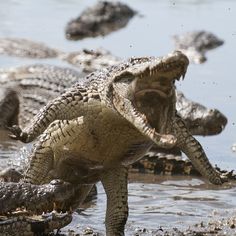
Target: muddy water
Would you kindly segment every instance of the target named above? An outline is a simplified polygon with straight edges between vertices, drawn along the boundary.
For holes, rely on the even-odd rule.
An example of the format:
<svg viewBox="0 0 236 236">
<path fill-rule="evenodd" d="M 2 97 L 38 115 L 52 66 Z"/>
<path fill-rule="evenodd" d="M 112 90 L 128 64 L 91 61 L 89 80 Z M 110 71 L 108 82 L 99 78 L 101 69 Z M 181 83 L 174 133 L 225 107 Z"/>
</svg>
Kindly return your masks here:
<svg viewBox="0 0 236 236">
<path fill-rule="evenodd" d="M 228 125 L 222 134 L 212 137 L 198 137 L 204 147 L 212 163 L 216 164 L 223 168 L 236 169 L 236 155 L 232 153 L 230 147 L 236 140 L 236 117 L 235 112 L 236 98 L 235 61 L 234 57 L 236 42 L 236 2 L 232 0 L 221 1 L 217 0 L 158 0 L 135 0 L 129 1 L 129 5 L 140 12 L 143 17 L 135 17 L 126 28 L 113 33 L 104 38 L 88 39 L 77 42 L 65 40 L 64 29 L 67 22 L 72 18 L 77 16 L 85 7 L 94 3 L 96 1 L 74 0 L 61 1 L 57 0 L 46 1 L 48 0 L 34 1 L 9 0 L 0 2 L 0 37 L 21 37 L 44 42 L 50 46 L 66 51 L 73 51 L 85 48 L 93 48 L 102 47 L 106 48 L 116 55 L 123 57 L 149 55 L 163 55 L 174 49 L 170 36 L 192 30 L 209 30 L 225 40 L 225 44 L 221 47 L 208 53 L 208 61 L 202 65 L 190 65 L 185 81 L 178 84 L 179 88 L 190 98 L 200 102 L 210 107 L 215 107 L 221 110 L 228 118 Z M 127 235 L 131 235 L 138 231 L 139 227 L 148 229 L 147 234 L 152 230 L 161 227 L 186 227 L 190 224 L 232 214 L 236 205 L 234 184 L 225 186 L 220 189 L 205 183 L 200 179 L 190 179 L 169 178 L 165 179 L 146 175 L 133 177 L 129 187 L 129 198 L 130 214 L 127 226 Z M 98 198 L 92 202 L 88 208 L 75 215 L 71 228 L 81 231 L 87 226 L 91 226 L 99 232 L 104 232 L 105 195 L 101 185 L 98 185 L 99 193 Z M 5 132 L 0 132 L 0 163 L 1 167 L 14 163 L 20 164 L 30 146 L 20 149 L 22 144 L 12 142 L 7 136 Z M 39 62 L 62 65 L 67 65 L 58 60 L 47 60 L 41 61 L 0 56 L 0 67 L 6 67 Z"/>
</svg>

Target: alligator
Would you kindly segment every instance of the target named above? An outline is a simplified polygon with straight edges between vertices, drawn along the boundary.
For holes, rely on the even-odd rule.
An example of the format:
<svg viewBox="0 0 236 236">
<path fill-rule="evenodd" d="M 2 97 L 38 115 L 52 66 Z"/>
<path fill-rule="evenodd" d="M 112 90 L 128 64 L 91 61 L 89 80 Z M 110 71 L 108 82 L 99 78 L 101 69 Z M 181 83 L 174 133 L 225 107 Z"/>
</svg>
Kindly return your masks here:
<svg viewBox="0 0 236 236">
<path fill-rule="evenodd" d="M 183 53 L 187 55 L 190 61 L 197 64 L 204 63 L 207 59 L 205 55 L 207 51 L 218 47 L 222 45 L 224 42 L 223 40 L 217 37 L 217 36 L 210 32 L 205 31 L 201 30 L 203 31 L 196 31 L 188 32 L 182 35 L 174 35 L 173 38 L 175 45 L 175 49 L 178 50 L 182 51 Z"/>
<path fill-rule="evenodd" d="M 125 4 L 118 2 L 100 1 L 93 6 L 86 9 L 81 13 L 79 17 L 70 21 L 67 25 L 65 30 L 66 38 L 72 40 L 80 40 L 85 38 L 90 37 L 104 36 L 111 33 L 111 32 L 116 31 L 126 26 L 130 20 L 137 12 L 133 10 Z"/>
<path fill-rule="evenodd" d="M 82 75 L 74 69 L 49 65 L 36 64 L 34 65 L 22 66 L 9 69 L 0 69 L 0 83 L 1 87 L 0 92 L 0 109 L 1 113 L 0 120 L 0 127 L 9 126 L 16 124 L 18 124 L 23 127 L 30 122 L 32 118 L 36 115 L 39 109 L 45 105 L 48 101 L 53 99 L 70 87 L 77 81 L 82 79 Z M 177 90 L 176 95 L 177 100 L 176 105 L 178 115 L 183 118 L 187 127 L 193 135 L 214 135 L 220 133 L 224 128 L 227 123 L 227 119 L 221 112 L 216 109 L 211 109 L 191 100 L 187 99 L 182 92 L 178 91 Z"/>
<path fill-rule="evenodd" d="M 84 192 L 88 192 L 88 187 L 101 179 L 107 196 L 106 227 L 106 235 L 124 235 L 124 228 L 128 215 L 127 190 L 127 166 L 138 160 L 155 144 L 159 147 L 168 149 L 175 146 L 184 152 L 201 174 L 213 184 L 222 184 L 227 179 L 218 172 L 210 163 L 201 145 L 191 134 L 186 127 L 184 122 L 175 110 L 176 96 L 174 82 L 185 76 L 189 62 L 186 56 L 178 50 L 161 58 L 146 57 L 132 58 L 127 61 L 100 71 L 89 74 L 84 80 L 80 80 L 60 95 L 47 103 L 33 119 L 31 124 L 22 130 L 19 126 L 11 127 L 12 137 L 26 143 L 38 138 L 31 154 L 30 163 L 24 175 L 24 182 L 19 184 L 27 185 L 29 183 L 39 185 L 46 184 L 55 179 L 61 179 L 74 185 L 79 185 Z M 12 189 L 16 189 L 17 183 L 8 183 L 8 188 L 1 189 L 4 196 Z M 76 203 L 79 196 L 75 196 L 69 201 L 73 206 L 73 199 Z M 22 191 L 17 187 L 17 192 Z"/>
</svg>

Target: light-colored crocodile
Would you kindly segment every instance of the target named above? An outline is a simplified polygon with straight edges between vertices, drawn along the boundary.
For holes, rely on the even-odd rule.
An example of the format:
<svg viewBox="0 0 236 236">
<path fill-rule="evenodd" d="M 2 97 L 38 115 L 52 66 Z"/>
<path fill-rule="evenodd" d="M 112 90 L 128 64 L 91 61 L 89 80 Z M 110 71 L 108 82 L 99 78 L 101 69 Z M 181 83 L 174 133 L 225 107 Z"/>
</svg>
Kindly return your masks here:
<svg viewBox="0 0 236 236">
<path fill-rule="evenodd" d="M 129 21 L 137 12 L 133 10 L 128 6 L 120 2 L 108 1 L 99 1 L 93 6 L 88 8 L 82 12 L 78 18 L 72 20 L 67 24 L 65 32 L 68 39 L 76 40 L 81 39 L 88 37 L 104 36 L 110 33 L 126 26 Z"/>
<path fill-rule="evenodd" d="M 2 97 L 2 108 L 0 104 L 0 111 L 2 111 L 0 118 L 3 125 L 8 125 L 16 124 L 18 116 L 18 110 L 22 111 L 21 112 L 19 121 L 22 127 L 25 123 L 30 121 L 33 115 L 49 100 L 54 98 L 63 91 L 66 87 L 70 87 L 75 81 L 79 80 L 80 74 L 71 69 L 44 65 L 34 65 L 2 70 L 0 74 L 0 82 L 1 86 L 9 89 L 0 89 L 7 92 Z M 194 134 L 208 135 L 220 132 L 225 125 L 227 120 L 219 111 L 208 109 L 199 104 L 186 99 L 181 92 L 176 92 L 178 113 L 185 118 L 185 123 Z M 131 172 L 135 171 L 149 173 L 151 172 L 171 175 L 182 174 L 192 175 L 199 172 L 195 170 L 190 162 L 178 160 L 176 158 L 168 159 L 164 157 L 160 157 L 161 153 L 159 153 L 147 160 L 147 155 L 130 169 Z M 0 232 L 7 224 L 10 229 L 10 222 L 17 222 L 18 226 L 26 227 L 27 221 L 30 226 L 33 224 L 35 229 L 39 229 L 42 225 L 46 225 L 53 218 L 55 223 L 58 217 L 58 228 L 64 225 L 60 219 L 65 217 L 65 214 L 60 217 L 56 213 L 57 218 L 48 216 L 41 218 L 38 214 L 37 221 L 34 221 L 35 215 L 30 215 L 25 216 L 24 221 L 18 212 L 18 218 L 9 215 L 3 220 L 0 228 Z M 11 169 L 0 173 L 0 176 L 6 181 L 11 181 L 18 182 L 22 176 L 14 170 Z M 29 191 L 24 196 L 25 201 L 32 202 L 32 195 Z M 96 193 L 96 188 L 94 187 L 86 199 L 94 197 Z M 5 205 L 9 210 L 14 208 L 14 204 L 8 201 Z M 42 194 L 46 195 L 48 188 L 44 185 Z M 41 206 L 40 199 L 39 200 L 37 205 Z M 19 110 L 19 99 L 21 104 Z M 230 180 L 232 176 L 227 175 Z M 62 187 L 61 192 L 65 191 Z M 13 227 L 12 232 L 16 229 Z M 18 195 L 17 199 L 21 198 Z"/>
<path fill-rule="evenodd" d="M 42 43 L 36 42 L 31 41 L 31 40 L 20 38 L 0 38 L 0 54 L 4 54 L 16 56 L 20 57 L 37 58 L 41 59 L 46 58 L 52 58 L 56 57 L 61 53 L 57 50 L 51 48 Z"/>
<path fill-rule="evenodd" d="M 44 43 L 32 41 L 27 39 L 19 38 L 0 38 L 0 54 L 5 54 L 11 56 L 30 58 L 36 59 L 53 58 L 58 58 L 71 64 L 75 66 L 82 72 L 88 73 L 99 69 L 113 65 L 121 61 L 121 59 L 113 55 L 108 51 L 102 48 L 92 50 L 84 49 L 80 51 L 72 52 L 65 52 L 55 49 L 48 47 Z"/>
<path fill-rule="evenodd" d="M 22 128 L 36 115 L 40 108 L 44 106 L 50 100 L 51 100 L 63 92 L 67 88 L 71 87 L 76 81 L 81 80 L 82 75 L 78 72 L 72 69 L 68 68 L 46 65 L 35 64 L 33 65 L 0 70 L 0 109 L 1 113 L 0 118 L 0 127 L 4 127 L 7 123 L 8 126 L 19 123 Z M 220 133 L 224 128 L 227 123 L 227 119 L 221 112 L 216 109 L 211 109 L 190 100 L 185 97 L 182 92 L 178 91 L 176 93 L 177 102 L 176 100 L 176 106 L 178 114 L 183 118 L 187 127 L 193 135 L 212 135 Z"/>
<path fill-rule="evenodd" d="M 31 125 L 22 131 L 19 127 L 12 127 L 13 137 L 24 142 L 30 142 L 40 135 L 32 153 L 30 165 L 25 174 L 25 181 L 35 184 L 47 183 L 52 179 L 58 178 L 76 184 L 92 184 L 101 180 L 107 194 L 106 235 L 123 235 L 125 223 L 128 215 L 127 190 L 127 166 L 141 158 L 151 147 L 154 143 L 163 148 L 170 148 L 175 145 L 185 153 L 202 175 L 214 184 L 221 184 L 224 180 L 209 162 L 200 144 L 190 134 L 181 118 L 176 114 L 175 105 L 176 97 L 174 81 L 185 75 L 188 64 L 188 58 L 178 50 L 162 58 L 133 58 L 120 64 L 98 72 L 92 73 L 83 81 L 78 82 L 64 93 L 47 104 L 35 117 Z"/>
<path fill-rule="evenodd" d="M 185 54 L 186 54 L 190 61 L 195 63 L 198 64 L 205 62 L 207 59 L 205 55 L 207 51 L 215 48 L 221 46 L 224 42 L 223 40 L 218 38 L 217 36 L 210 32 L 205 31 L 201 30 L 203 31 L 196 31 L 188 32 L 182 35 L 174 35 L 173 37 L 175 44 L 175 49 L 181 51 Z"/>
<path fill-rule="evenodd" d="M 204 135 L 202 136 L 219 134 L 225 127 L 227 123 L 227 119 L 219 110 L 215 109 L 207 108 L 201 104 L 198 103 L 187 99 L 181 91 L 177 91 L 176 95 L 177 97 L 176 108 L 178 113 L 185 122 L 186 125 L 190 131 L 193 135 Z"/>
<path fill-rule="evenodd" d="M 121 59 L 113 55 L 108 51 L 102 48 L 101 48 L 94 50 L 90 50 L 84 49 L 81 51 L 68 53 L 61 56 L 62 59 L 82 70 L 82 71 L 86 73 L 105 68 L 109 66 L 115 65 L 121 61 Z"/>
</svg>

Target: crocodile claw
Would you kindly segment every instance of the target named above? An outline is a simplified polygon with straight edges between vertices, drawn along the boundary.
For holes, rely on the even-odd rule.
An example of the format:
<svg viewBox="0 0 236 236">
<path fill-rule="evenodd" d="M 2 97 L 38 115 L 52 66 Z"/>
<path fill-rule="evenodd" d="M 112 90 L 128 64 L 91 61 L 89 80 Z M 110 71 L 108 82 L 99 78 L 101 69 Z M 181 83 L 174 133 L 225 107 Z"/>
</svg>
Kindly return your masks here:
<svg viewBox="0 0 236 236">
<path fill-rule="evenodd" d="M 160 146 L 164 148 L 172 148 L 176 145 L 177 139 L 175 136 L 171 135 L 162 135 L 161 139 L 160 140 Z"/>
<path fill-rule="evenodd" d="M 228 176 L 223 174 L 223 175 L 220 176 L 222 183 L 228 182 L 229 180 Z"/>
<path fill-rule="evenodd" d="M 19 140 L 25 143 L 27 142 L 27 134 L 23 132 L 19 126 L 15 125 L 11 126 L 13 127 L 7 127 L 7 129 L 13 134 L 9 134 L 9 136 L 10 138 L 15 140 Z"/>
</svg>

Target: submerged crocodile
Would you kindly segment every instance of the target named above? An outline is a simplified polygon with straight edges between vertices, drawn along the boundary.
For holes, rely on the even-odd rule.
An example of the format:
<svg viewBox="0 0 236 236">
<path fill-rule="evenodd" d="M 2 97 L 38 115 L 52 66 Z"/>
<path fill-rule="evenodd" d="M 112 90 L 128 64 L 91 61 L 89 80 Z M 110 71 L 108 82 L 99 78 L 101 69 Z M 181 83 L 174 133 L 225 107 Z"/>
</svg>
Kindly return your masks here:
<svg viewBox="0 0 236 236">
<path fill-rule="evenodd" d="M 182 35 L 174 35 L 173 37 L 175 44 L 175 49 L 178 50 L 182 51 L 183 53 L 187 55 L 190 61 L 195 63 L 198 64 L 205 62 L 207 59 L 205 55 L 207 51 L 215 48 L 221 46 L 224 42 L 223 40 L 218 38 L 217 36 L 210 32 L 204 31 L 195 31 L 191 32 L 188 32 Z"/>
<path fill-rule="evenodd" d="M 45 45 L 44 43 L 32 41 L 27 39 L 19 38 L 0 38 L 0 54 L 4 54 L 6 55 L 20 57 L 37 59 L 54 58 L 58 58 L 71 64 L 76 67 L 83 72 L 87 73 L 113 65 L 121 61 L 121 59 L 113 55 L 108 51 L 102 48 L 94 50 L 82 49 L 84 50 L 73 52 L 64 52 L 50 47 Z"/>
<path fill-rule="evenodd" d="M 186 154 L 200 173 L 213 184 L 221 184 L 226 180 L 209 162 L 204 151 L 201 146 L 188 130 L 183 121 L 177 114 L 175 108 L 176 97 L 174 81 L 185 75 L 189 61 L 186 56 L 178 50 L 162 58 L 134 58 L 115 66 L 88 75 L 85 80 L 77 83 L 43 107 L 34 118 L 29 126 L 22 130 L 17 126 L 12 127 L 13 138 L 29 143 L 39 136 L 32 153 L 29 167 L 25 174 L 23 185 L 30 183 L 39 185 L 48 183 L 53 179 L 62 179 L 75 185 L 80 184 L 81 189 L 87 192 L 89 186 L 101 180 L 107 196 L 106 227 L 106 235 L 124 235 L 124 228 L 128 214 L 127 191 L 127 166 L 141 158 L 155 143 L 158 147 L 165 148 L 178 147 Z M 1 190 L 8 192 L 15 189 L 17 184 L 7 183 L 9 188 Z M 74 196 L 73 200 L 75 201 L 81 196 Z M 69 201 L 72 206 L 74 201 Z"/>
<path fill-rule="evenodd" d="M 182 176 L 196 176 L 200 177 L 201 173 L 197 170 L 191 162 L 191 161 L 187 159 L 183 159 L 183 158 L 180 153 L 175 153 L 171 154 L 166 150 L 159 150 L 159 152 L 154 151 L 150 151 L 139 161 L 131 165 L 129 171 L 132 173 L 142 173 L 158 175 L 162 175 L 173 176 L 177 175 Z M 232 169 L 231 171 L 223 170 L 219 167 L 215 167 L 220 173 L 228 178 L 228 179 L 232 180 L 236 180 L 236 175 Z"/>
<path fill-rule="evenodd" d="M 62 53 L 55 49 L 51 48 L 42 43 L 32 41 L 27 39 L 19 38 L 0 38 L 0 54 L 4 54 L 16 56 L 21 57 L 36 58 L 40 59 L 49 58 L 54 58 L 60 55 Z"/>
<path fill-rule="evenodd" d="M 40 42 L 31 41 L 27 39 L 15 38 L 0 38 L 0 54 L 6 54 L 12 56 L 16 56 L 32 58 L 58 58 L 63 60 L 77 67 L 82 71 L 86 73 L 89 72 L 116 64 L 116 63 L 120 62 L 121 59 L 113 55 L 108 51 L 102 48 L 94 50 L 90 50 L 84 49 L 80 51 L 74 52 L 65 52 L 52 48 L 51 48 Z M 189 32 L 181 36 L 177 35 L 173 36 L 175 43 L 175 48 L 181 51 L 188 56 L 189 60 L 195 63 L 202 63 L 207 60 L 205 55 L 208 50 L 215 48 L 223 44 L 224 42 L 211 33 L 204 31 L 196 31 L 192 32 Z"/>
<path fill-rule="evenodd" d="M 90 37 L 104 36 L 112 32 L 122 28 L 126 26 L 131 18 L 137 13 L 128 6 L 120 2 L 99 1 L 99 2 L 83 11 L 78 18 L 72 20 L 67 24 L 65 32 L 68 39 L 76 40 L 85 38 Z"/>
</svg>

